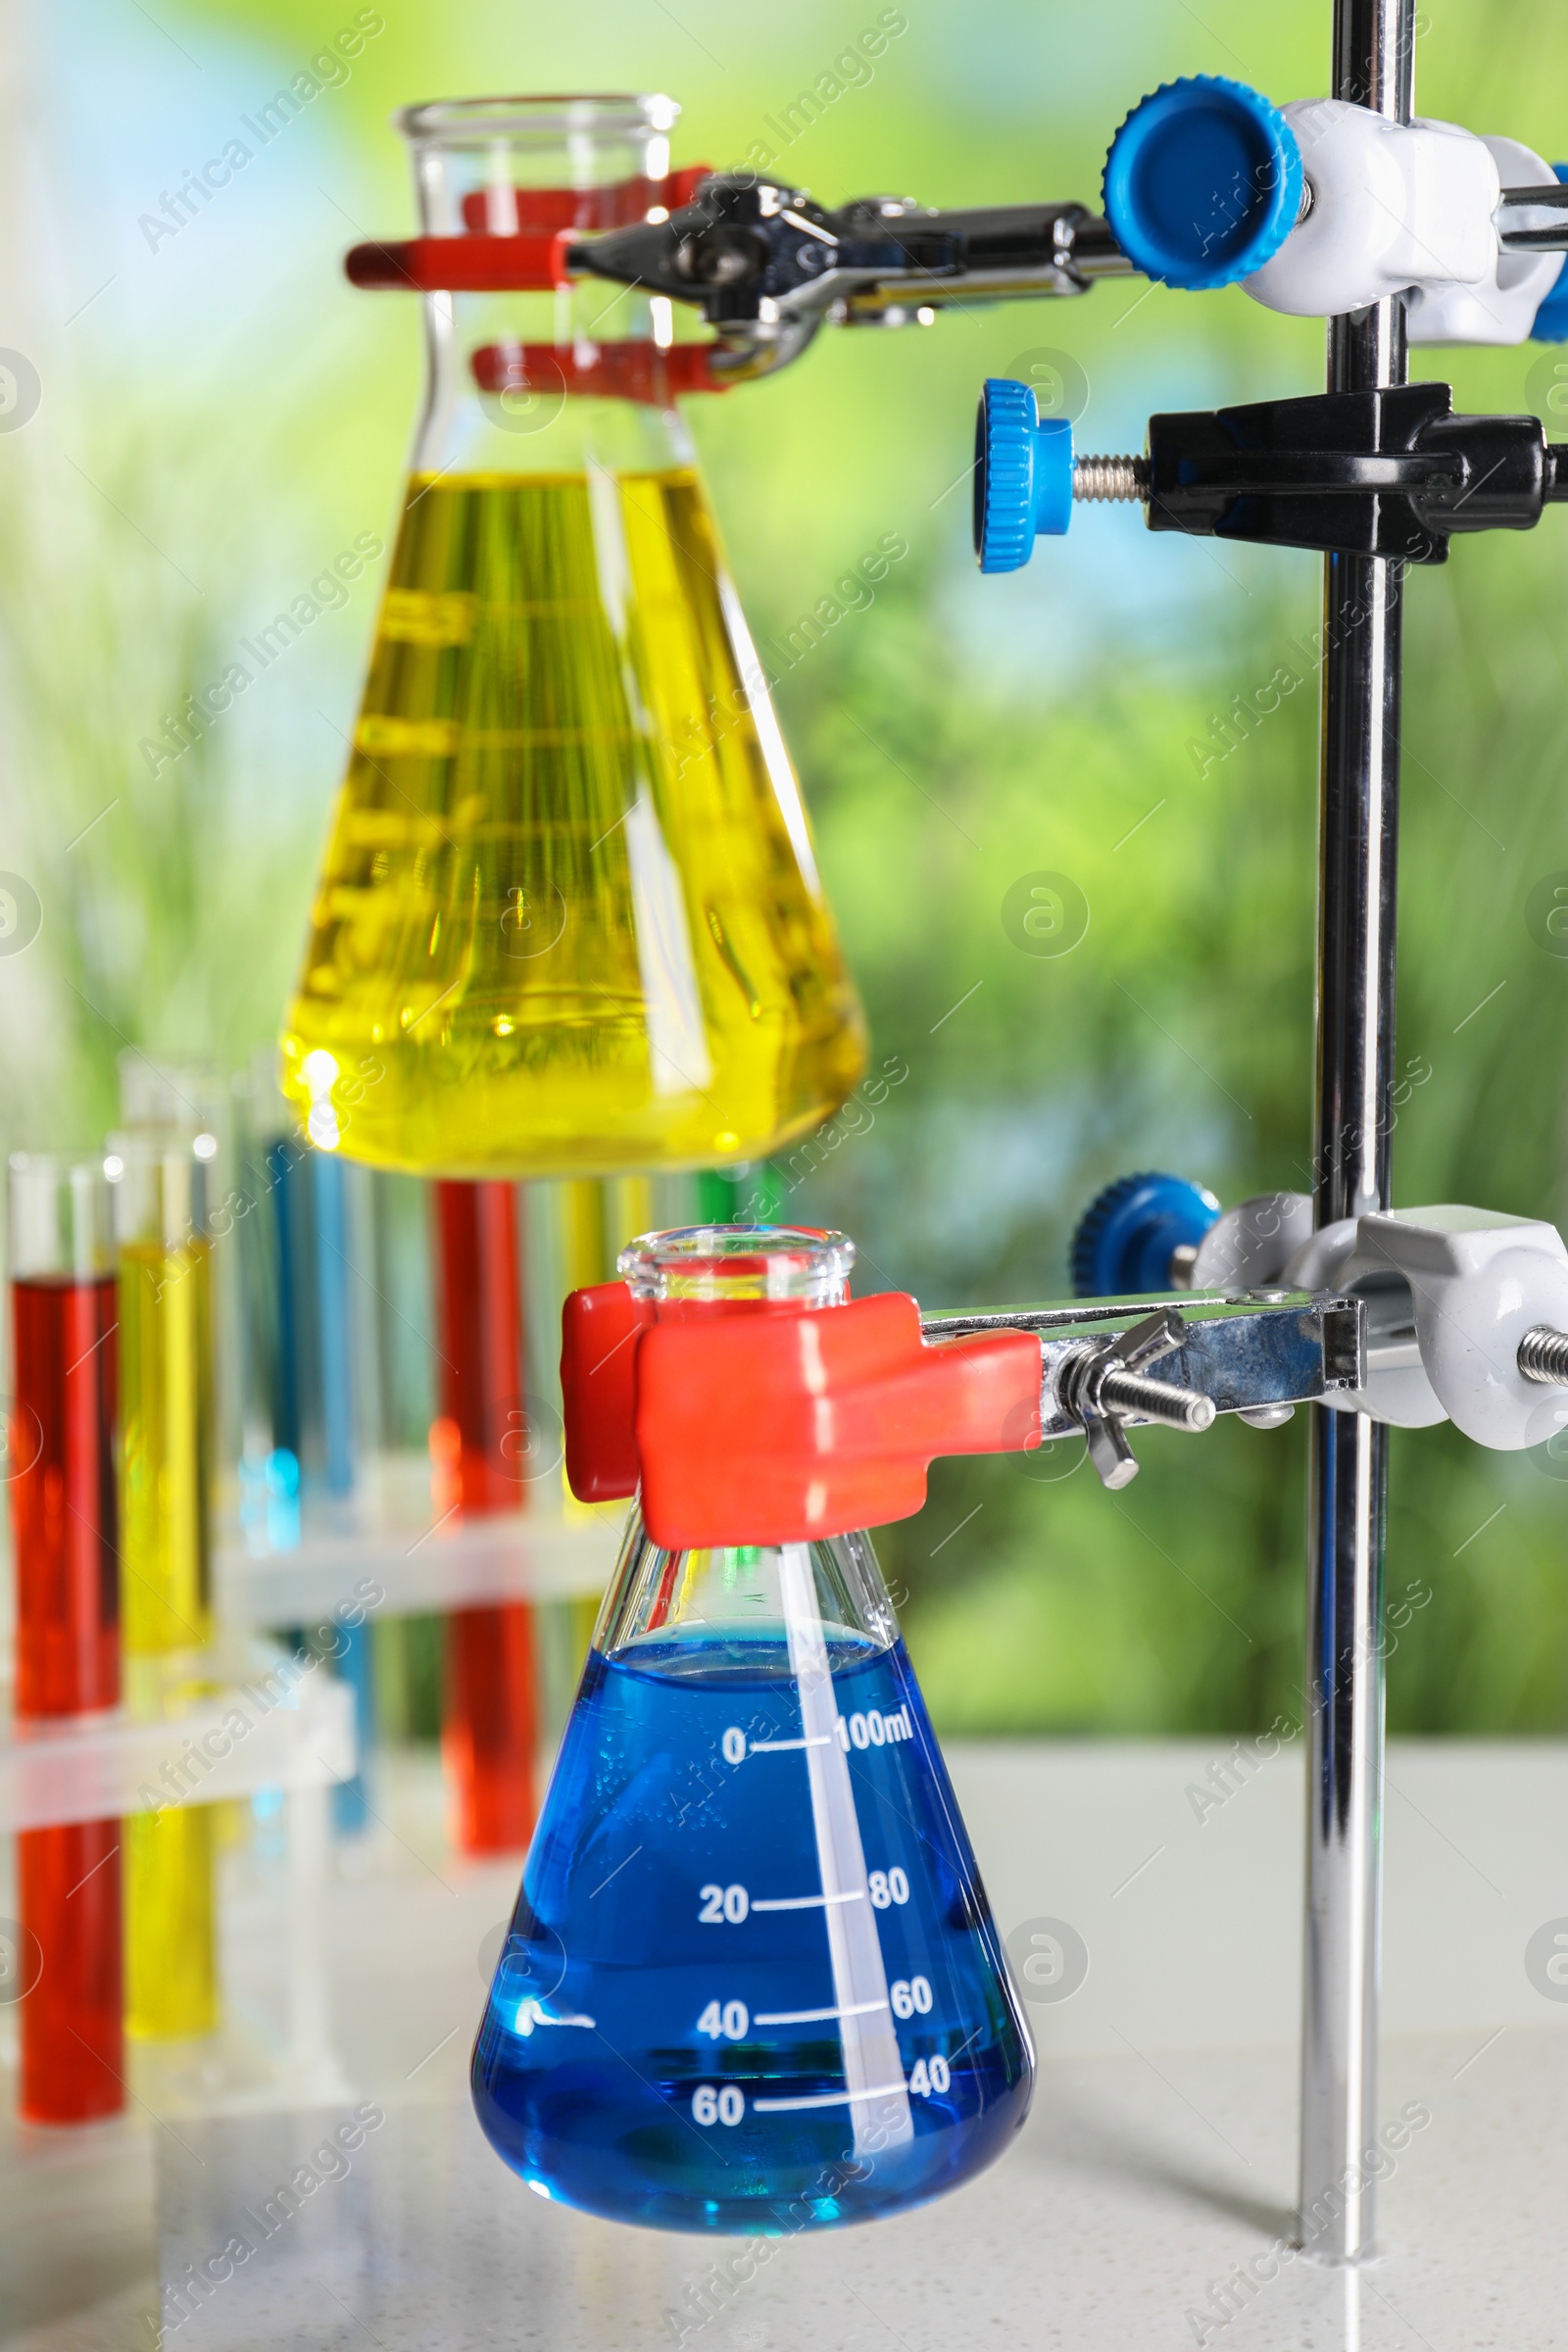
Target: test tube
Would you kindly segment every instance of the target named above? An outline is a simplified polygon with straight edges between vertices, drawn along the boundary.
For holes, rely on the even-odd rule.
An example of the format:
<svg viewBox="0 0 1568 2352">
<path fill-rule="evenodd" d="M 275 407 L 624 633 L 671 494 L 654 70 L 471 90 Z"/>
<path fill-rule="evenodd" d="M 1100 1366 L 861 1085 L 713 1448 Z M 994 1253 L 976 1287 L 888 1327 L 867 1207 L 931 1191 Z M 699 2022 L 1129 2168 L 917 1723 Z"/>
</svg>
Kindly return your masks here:
<svg viewBox="0 0 1568 2352">
<path fill-rule="evenodd" d="M 780 1222 L 787 1190 L 782 1169 L 776 1161 L 760 1161 L 702 1170 L 697 1177 L 697 1222 L 705 1224 L 753 1223 L 770 1224 Z"/>
<path fill-rule="evenodd" d="M 214 1409 L 212 1276 L 206 1175 L 218 1146 L 209 1132 L 140 1129 L 110 1137 L 103 1165 L 114 1190 L 120 1317 L 122 1592 L 127 1695 L 135 1712 L 158 1714 L 204 1690 L 209 1677 L 204 1657 L 212 1633 L 210 1568 Z M 181 2039 L 210 2033 L 218 2017 L 214 1807 L 184 1803 L 130 1815 L 125 1823 L 126 2031 L 141 2040 Z"/>
<path fill-rule="evenodd" d="M 140 1049 L 128 1048 L 119 1054 L 120 1129 L 203 1134 L 213 1140 L 203 1169 L 209 1218 L 226 1233 L 238 1226 L 236 1089 L 207 1063 L 154 1059 Z M 222 1510 L 243 1446 L 244 1406 L 242 1346 L 245 1322 L 237 1249 L 214 1251 L 211 1276 L 211 1308 L 214 1332 L 215 1396 L 213 1431 L 215 1509 Z"/>
<path fill-rule="evenodd" d="M 325 1492 L 340 1502 L 353 1494 L 357 1481 L 356 1370 L 350 1233 L 349 1171 L 335 1154 L 312 1148 L 309 1168 L 315 1195 L 316 1284 Z M 368 1623 L 341 1630 L 342 1648 L 336 1670 L 353 1691 L 360 1755 L 368 1753 L 374 1728 L 370 1631 Z M 334 1789 L 334 1817 L 340 1830 L 352 1834 L 368 1827 L 368 1814 L 363 1770 Z"/>
<path fill-rule="evenodd" d="M 374 1381 L 375 1412 L 369 1426 L 384 1491 L 413 1496 L 410 1479 L 422 1471 L 423 1494 L 429 1494 L 431 1427 L 437 1418 L 433 1214 L 428 1180 L 373 1169 L 370 1176 L 369 1258 L 366 1288 L 375 1306 L 368 1353 Z M 439 1731 L 445 1642 L 444 1618 L 435 1610 L 392 1615 L 382 1608 L 367 1624 L 372 1636 L 373 1737 L 400 1742 Z"/>
<path fill-rule="evenodd" d="M 444 1491 L 466 1517 L 519 1507 L 525 1502 L 528 1436 L 523 1394 L 523 1340 L 515 1188 L 505 1182 L 437 1181 L 433 1186 L 440 1417 L 432 1429 L 432 1452 Z M 537 1705 L 532 1610 L 524 1603 L 456 1609 L 448 1616 L 442 1740 L 456 1845 L 469 1853 L 501 1852 L 525 1846 L 534 1822 Z"/>
<path fill-rule="evenodd" d="M 12 1522 L 16 1582 L 16 1712 L 20 1721 L 48 1721 L 114 1707 L 120 1698 L 119 1572 L 113 1453 L 117 1349 L 116 1301 L 108 1194 L 101 1166 L 19 1153 L 10 1160 L 10 1253 L 13 1347 Z M 18 1884 L 27 1988 L 20 2009 L 21 2113 L 36 2124 L 75 2124 L 118 2112 L 123 2104 L 120 1823 L 111 1819 L 42 1827 L 18 1834 Z"/>
</svg>

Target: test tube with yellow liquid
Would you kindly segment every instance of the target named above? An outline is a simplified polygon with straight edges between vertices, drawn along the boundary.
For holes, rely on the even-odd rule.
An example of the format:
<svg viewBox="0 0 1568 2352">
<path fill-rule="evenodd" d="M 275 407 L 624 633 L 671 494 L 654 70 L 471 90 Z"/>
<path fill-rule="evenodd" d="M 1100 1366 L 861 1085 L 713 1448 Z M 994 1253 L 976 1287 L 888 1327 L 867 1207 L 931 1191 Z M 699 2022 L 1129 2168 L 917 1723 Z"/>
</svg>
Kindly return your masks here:
<svg viewBox="0 0 1568 2352">
<path fill-rule="evenodd" d="M 210 1686 L 211 1598 L 210 1560 L 215 1394 L 211 1253 L 205 1175 L 218 1147 L 211 1134 L 143 1128 L 110 1137 L 104 1162 L 115 1196 L 120 1322 L 122 1624 L 125 1694 L 133 1712 L 146 1716 L 172 1715 Z M 137 2038 L 160 2041 L 197 2037 L 215 2030 L 219 2011 L 215 1897 L 215 1807 L 184 1802 L 128 1816 L 124 1836 L 126 2031 Z"/>
<path fill-rule="evenodd" d="M 864 1069 L 863 1022 L 818 876 L 808 823 L 674 395 L 698 378 L 691 346 L 672 346 L 668 302 L 550 280 L 552 240 L 649 217 L 669 199 L 667 99 L 465 99 L 408 109 L 398 120 L 414 150 L 422 253 L 438 276 L 424 288 L 431 375 L 347 776 L 336 808 L 283 1045 L 283 1082 L 318 1147 L 416 1173 L 470 1179 L 619 1175 L 762 1157 L 831 1116 Z"/>
</svg>

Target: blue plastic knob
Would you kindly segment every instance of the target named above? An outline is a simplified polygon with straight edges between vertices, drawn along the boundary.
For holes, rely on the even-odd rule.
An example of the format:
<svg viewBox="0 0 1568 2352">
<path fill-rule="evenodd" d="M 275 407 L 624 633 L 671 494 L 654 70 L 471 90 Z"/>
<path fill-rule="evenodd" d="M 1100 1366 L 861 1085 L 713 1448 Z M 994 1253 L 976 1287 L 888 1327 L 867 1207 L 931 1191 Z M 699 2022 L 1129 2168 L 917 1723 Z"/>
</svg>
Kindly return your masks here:
<svg viewBox="0 0 1568 2352">
<path fill-rule="evenodd" d="M 1568 342 L 1568 259 L 1566 259 L 1557 278 L 1538 308 L 1529 339 L 1544 342 Z M 1568 165 L 1557 163 L 1551 168 L 1558 182 L 1568 182 Z"/>
<path fill-rule="evenodd" d="M 1040 419 L 1033 389 L 1016 379 L 986 379 L 976 418 L 973 522 L 975 554 L 983 573 L 1013 571 L 1028 562 L 1037 534 L 1064 535 L 1070 521 L 1073 499 L 1074 452 L 1070 420 L 1060 418 Z"/>
<path fill-rule="evenodd" d="M 1070 1267 L 1075 1296 L 1100 1298 L 1169 1290 L 1171 1258 L 1177 1247 L 1198 1245 L 1220 1214 L 1218 1200 L 1202 1186 L 1169 1173 L 1148 1172 L 1121 1177 L 1103 1189 L 1081 1217 L 1071 1243 Z"/>
<path fill-rule="evenodd" d="M 1163 85 L 1133 109 L 1111 142 L 1103 176 L 1104 212 L 1125 254 L 1148 277 L 1190 290 L 1208 290 L 1231 284 L 1263 267 L 1277 252 L 1298 220 L 1303 180 L 1300 150 L 1292 128 L 1278 109 L 1260 93 L 1226 77 L 1199 75 Z"/>
</svg>

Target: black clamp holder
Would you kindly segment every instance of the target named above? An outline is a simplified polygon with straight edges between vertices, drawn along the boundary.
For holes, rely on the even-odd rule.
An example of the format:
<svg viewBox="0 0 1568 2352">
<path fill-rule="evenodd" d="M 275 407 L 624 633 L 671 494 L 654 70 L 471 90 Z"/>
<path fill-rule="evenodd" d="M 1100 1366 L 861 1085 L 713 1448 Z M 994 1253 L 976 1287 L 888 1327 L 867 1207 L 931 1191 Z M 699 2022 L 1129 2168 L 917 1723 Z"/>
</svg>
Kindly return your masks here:
<svg viewBox="0 0 1568 2352">
<path fill-rule="evenodd" d="M 1027 562 L 1036 535 L 1063 535 L 1076 503 L 1143 503 L 1150 530 L 1201 535 L 1411 564 L 1442 564 L 1454 533 L 1534 527 L 1547 504 L 1568 502 L 1568 444 L 1550 444 L 1537 416 L 1455 416 L 1447 384 L 1426 383 L 1313 395 L 1206 412 L 1160 414 L 1150 418 L 1147 455 L 1078 456 L 1065 419 L 1041 420 L 1029 387 L 1010 379 L 992 379 L 985 387 L 977 424 L 974 511 L 976 553 L 985 571 L 1012 570 Z"/>
<path fill-rule="evenodd" d="M 1145 481 L 1149 528 L 1434 564 L 1446 561 L 1451 534 L 1534 527 L 1547 503 L 1568 501 L 1568 446 L 1553 446 L 1536 416 L 1455 416 L 1446 384 L 1421 383 L 1365 392 L 1328 393 L 1201 413 L 1159 415 L 1150 419 Z"/>
</svg>

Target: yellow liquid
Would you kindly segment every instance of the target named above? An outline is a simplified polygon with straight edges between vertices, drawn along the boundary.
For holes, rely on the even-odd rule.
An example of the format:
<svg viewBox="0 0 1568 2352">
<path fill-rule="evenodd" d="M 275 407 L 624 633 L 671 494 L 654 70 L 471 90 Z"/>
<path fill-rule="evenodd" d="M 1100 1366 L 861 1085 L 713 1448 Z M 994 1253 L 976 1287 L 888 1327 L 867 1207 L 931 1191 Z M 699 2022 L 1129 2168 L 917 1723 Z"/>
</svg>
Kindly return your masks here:
<svg viewBox="0 0 1568 2352">
<path fill-rule="evenodd" d="M 863 1073 L 864 1027 L 820 890 L 793 775 L 752 658 L 698 477 L 680 469 L 613 475 L 414 477 L 283 1049 L 284 1089 L 310 1113 L 314 1139 L 378 1164 L 460 1177 L 591 1175 L 763 1156 L 830 1116 Z"/>
<path fill-rule="evenodd" d="M 203 1689 L 200 1654 L 211 1634 L 209 1496 L 214 1404 L 210 1246 L 199 1240 L 184 1247 L 129 1244 L 121 1252 L 119 1289 L 121 1411 L 122 1607 L 128 1696 L 134 1711 L 159 1712 L 166 1701 Z M 212 2032 L 218 2016 L 213 1807 L 184 1804 L 127 1816 L 124 1826 L 126 2031 L 141 2039 L 184 2038 Z"/>
<path fill-rule="evenodd" d="M 119 1288 L 122 1475 L 122 1642 L 126 1657 L 143 1657 L 201 1648 L 211 1635 L 209 1511 L 214 1394 L 210 1244 L 201 1240 L 172 1249 L 150 1243 L 125 1245 L 121 1251 Z"/>
<path fill-rule="evenodd" d="M 148 2040 L 178 2039 L 209 2034 L 219 2022 L 214 1892 L 217 1806 L 186 1805 L 127 1816 L 123 1824 L 125 1936 L 125 2028 L 133 2037 Z"/>
</svg>

